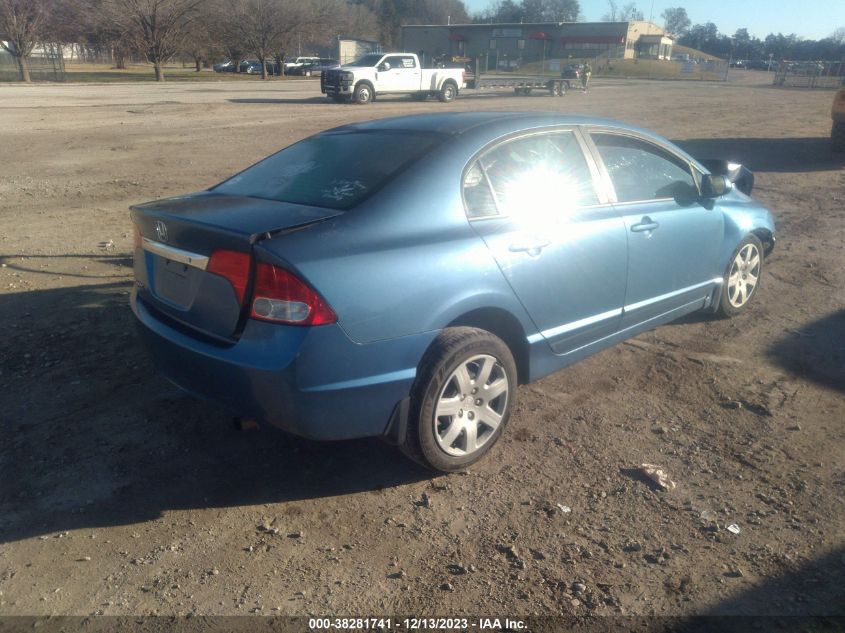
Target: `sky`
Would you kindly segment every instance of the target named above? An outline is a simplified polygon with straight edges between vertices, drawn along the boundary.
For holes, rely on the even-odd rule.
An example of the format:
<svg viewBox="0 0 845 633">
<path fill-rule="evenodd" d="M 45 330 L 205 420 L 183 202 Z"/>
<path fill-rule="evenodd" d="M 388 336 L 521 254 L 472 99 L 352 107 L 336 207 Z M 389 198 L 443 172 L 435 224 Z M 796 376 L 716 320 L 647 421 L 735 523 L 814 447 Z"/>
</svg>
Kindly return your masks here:
<svg viewBox="0 0 845 633">
<path fill-rule="evenodd" d="M 692 24 L 712 22 L 718 27 L 720 33 L 731 35 L 739 28 L 747 28 L 750 34 L 762 39 L 770 33 L 796 34 L 806 39 L 819 39 L 829 36 L 837 27 L 845 27 L 845 0 L 635 0 L 637 6 L 647 20 L 651 13 L 653 22 L 662 25 L 664 20 L 659 16 L 667 7 L 685 7 Z M 607 0 L 579 0 L 582 13 L 586 21 L 599 21 L 608 11 Z M 463 0 L 471 13 L 483 10 L 491 4 L 492 0 Z M 632 0 L 617 0 L 617 6 L 623 6 Z"/>
</svg>

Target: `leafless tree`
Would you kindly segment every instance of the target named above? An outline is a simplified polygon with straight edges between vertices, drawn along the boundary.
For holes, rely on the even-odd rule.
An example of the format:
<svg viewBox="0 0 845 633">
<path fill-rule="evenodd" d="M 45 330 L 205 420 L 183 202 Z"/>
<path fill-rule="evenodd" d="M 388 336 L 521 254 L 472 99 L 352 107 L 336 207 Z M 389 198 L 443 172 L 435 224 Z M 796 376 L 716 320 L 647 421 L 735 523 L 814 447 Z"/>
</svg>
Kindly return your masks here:
<svg viewBox="0 0 845 633">
<path fill-rule="evenodd" d="M 0 41 L 6 40 L 1 46 L 14 57 L 18 65 L 21 82 L 31 83 L 29 67 L 29 58 L 41 35 L 46 22 L 47 14 L 43 0 L 0 0 Z"/>
<path fill-rule="evenodd" d="M 609 11 L 602 18 L 603 21 L 612 22 L 622 22 L 644 20 L 644 14 L 636 7 L 636 3 L 632 2 L 620 7 L 615 0 L 608 0 Z"/>
<path fill-rule="evenodd" d="M 149 62 L 153 64 L 157 81 L 164 81 L 163 65 L 181 49 L 196 19 L 203 4 L 203 0 L 111 0 L 109 7 L 109 16 L 133 41 Z"/>
<path fill-rule="evenodd" d="M 303 41 L 310 41 L 319 27 L 333 15 L 333 9 L 337 9 L 339 3 L 335 0 L 312 0 L 306 4 L 298 0 L 240 0 L 234 21 L 246 50 L 255 55 L 261 66 L 262 79 L 267 79 L 267 62 L 274 59 L 281 62 L 292 47 L 294 38 L 298 38 Z"/>
<path fill-rule="evenodd" d="M 200 72 L 204 63 L 208 62 L 213 52 L 217 48 L 212 32 L 213 16 L 206 14 L 199 17 L 192 25 L 184 41 L 183 49 L 194 61 L 196 72 Z"/>
</svg>

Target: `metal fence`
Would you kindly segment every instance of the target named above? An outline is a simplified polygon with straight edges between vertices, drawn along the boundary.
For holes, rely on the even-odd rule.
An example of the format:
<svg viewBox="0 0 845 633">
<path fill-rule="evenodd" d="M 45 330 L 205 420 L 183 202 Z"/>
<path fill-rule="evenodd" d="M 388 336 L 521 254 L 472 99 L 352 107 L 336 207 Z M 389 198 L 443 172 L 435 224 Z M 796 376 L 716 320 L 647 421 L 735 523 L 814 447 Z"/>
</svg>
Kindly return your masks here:
<svg viewBox="0 0 845 633">
<path fill-rule="evenodd" d="M 64 81 L 65 77 L 63 60 L 59 53 L 46 50 L 41 53 L 29 57 L 29 65 L 31 81 Z M 0 82 L 15 82 L 20 80 L 20 72 L 16 58 L 4 50 L 0 49 Z"/>
<path fill-rule="evenodd" d="M 773 81 L 774 85 L 814 89 L 837 88 L 845 84 L 845 62 L 811 61 L 813 62 L 782 61 L 778 65 Z"/>
<path fill-rule="evenodd" d="M 719 59 L 694 59 L 674 60 L 639 57 L 634 59 L 622 59 L 617 55 L 601 55 L 590 62 L 595 76 L 673 80 L 712 81 L 727 81 L 729 66 L 728 61 Z"/>
</svg>

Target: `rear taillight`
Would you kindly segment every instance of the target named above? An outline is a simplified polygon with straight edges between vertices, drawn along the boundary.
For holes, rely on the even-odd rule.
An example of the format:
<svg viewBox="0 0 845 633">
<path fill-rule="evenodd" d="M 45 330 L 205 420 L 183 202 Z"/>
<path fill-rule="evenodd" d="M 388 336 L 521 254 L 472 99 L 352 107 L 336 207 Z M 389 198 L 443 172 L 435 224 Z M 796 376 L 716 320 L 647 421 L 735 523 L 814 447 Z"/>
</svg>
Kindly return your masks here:
<svg viewBox="0 0 845 633">
<path fill-rule="evenodd" d="M 336 315 L 329 305 L 313 290 L 292 273 L 281 268 L 264 263 L 257 263 L 256 273 L 250 317 L 261 320 L 298 325 L 319 325 L 335 323 Z"/>
<path fill-rule="evenodd" d="M 212 252 L 206 271 L 221 276 L 230 282 L 236 294 L 239 304 L 243 305 L 244 296 L 249 279 L 250 267 L 250 254 L 226 250 L 216 250 Z"/>
</svg>

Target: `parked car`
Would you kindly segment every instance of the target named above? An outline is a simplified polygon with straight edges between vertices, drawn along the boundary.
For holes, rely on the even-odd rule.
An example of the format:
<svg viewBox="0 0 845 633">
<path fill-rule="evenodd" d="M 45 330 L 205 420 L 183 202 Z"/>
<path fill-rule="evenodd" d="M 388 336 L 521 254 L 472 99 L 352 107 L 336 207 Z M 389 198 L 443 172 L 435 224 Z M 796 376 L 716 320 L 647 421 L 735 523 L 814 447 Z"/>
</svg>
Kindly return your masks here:
<svg viewBox="0 0 845 633">
<path fill-rule="evenodd" d="M 261 74 L 261 63 L 257 60 L 251 59 L 241 61 L 240 66 L 240 72 L 248 74 Z"/>
<path fill-rule="evenodd" d="M 230 60 L 226 60 L 219 63 L 214 63 L 212 67 L 214 72 L 235 72 L 235 64 Z"/>
<path fill-rule="evenodd" d="M 748 60 L 745 64 L 746 69 L 759 70 L 768 70 L 770 65 L 769 60 Z M 771 70 L 777 70 L 777 62 L 771 62 Z"/>
<path fill-rule="evenodd" d="M 308 77 L 315 76 L 320 76 L 323 71 L 326 70 L 340 67 L 340 63 L 334 59 L 320 59 L 320 60 L 307 63 L 297 67 L 292 68 L 288 74 Z"/>
<path fill-rule="evenodd" d="M 561 78 L 576 79 L 580 79 L 581 75 L 586 65 L 578 63 L 580 64 L 568 64 L 564 66 L 561 72 Z"/>
<path fill-rule="evenodd" d="M 285 70 L 286 74 L 292 74 L 291 71 L 307 63 L 312 63 L 320 61 L 321 57 L 311 56 L 300 56 L 295 58 L 292 62 L 285 62 Z"/>
<path fill-rule="evenodd" d="M 499 439 L 515 406 L 518 385 L 531 382 L 634 335 L 698 310 L 730 316 L 741 314 L 758 294 L 764 260 L 775 244 L 772 214 L 730 182 L 737 166 L 723 161 L 727 175 L 715 174 L 670 142 L 638 128 L 607 120 L 536 113 L 464 112 L 383 119 L 347 125 L 312 136 L 272 155 L 209 190 L 131 207 L 135 238 L 135 282 L 130 301 L 144 341 L 164 375 L 186 391 L 213 400 L 242 416 L 320 441 L 382 436 L 423 464 L 443 472 L 461 469 L 481 458 Z"/>
</svg>

